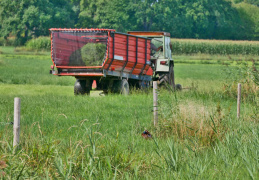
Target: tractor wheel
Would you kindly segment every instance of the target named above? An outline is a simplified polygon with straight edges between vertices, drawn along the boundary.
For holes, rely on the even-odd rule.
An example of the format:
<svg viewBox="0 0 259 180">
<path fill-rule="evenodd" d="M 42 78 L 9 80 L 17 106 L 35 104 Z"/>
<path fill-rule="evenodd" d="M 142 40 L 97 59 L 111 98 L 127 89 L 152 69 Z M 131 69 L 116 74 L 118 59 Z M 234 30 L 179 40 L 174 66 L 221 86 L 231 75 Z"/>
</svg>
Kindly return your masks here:
<svg viewBox="0 0 259 180">
<path fill-rule="evenodd" d="M 174 72 L 174 68 L 173 64 L 171 64 L 169 70 L 169 82 L 168 82 L 171 88 L 172 87 L 175 91 L 175 85 Z"/>
<path fill-rule="evenodd" d="M 85 80 L 81 80 L 77 79 L 74 86 L 74 95 L 86 95 L 84 94 L 90 95 L 90 89 L 91 89 L 90 85 L 90 81 Z"/>
<path fill-rule="evenodd" d="M 182 89 L 182 88 L 181 84 L 176 84 L 175 88 L 177 89 L 175 90 L 181 91 Z"/>
<path fill-rule="evenodd" d="M 167 73 L 161 73 L 159 74 L 158 83 L 159 86 L 163 86 L 164 84 L 164 86 L 168 85 L 174 89 L 175 89 L 174 73 L 173 64 L 171 64 L 169 68 L 169 72 Z"/>
<path fill-rule="evenodd" d="M 168 74 L 166 73 L 159 73 L 158 81 L 158 85 L 160 86 L 165 85 L 168 81 Z"/>
</svg>

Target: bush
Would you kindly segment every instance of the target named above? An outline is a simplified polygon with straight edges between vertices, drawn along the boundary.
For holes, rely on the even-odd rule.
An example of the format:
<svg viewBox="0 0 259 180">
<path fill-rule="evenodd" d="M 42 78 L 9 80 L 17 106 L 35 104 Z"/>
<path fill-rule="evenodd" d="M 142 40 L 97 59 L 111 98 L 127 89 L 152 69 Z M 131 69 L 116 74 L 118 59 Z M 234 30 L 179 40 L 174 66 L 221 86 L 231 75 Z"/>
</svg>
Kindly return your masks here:
<svg viewBox="0 0 259 180">
<path fill-rule="evenodd" d="M 259 91 L 259 74 L 255 64 L 255 60 L 251 60 L 252 62 L 252 66 L 249 66 L 248 63 L 243 64 L 239 64 L 239 62 L 233 69 L 228 66 L 224 69 L 225 79 L 228 80 L 223 86 L 223 91 L 226 96 L 235 98 L 236 96 L 237 98 L 237 87 L 238 83 L 242 83 L 242 97 L 243 101 L 247 101 L 255 103 L 258 103 Z"/>
<path fill-rule="evenodd" d="M 0 46 L 14 46 L 15 44 L 15 38 L 11 37 L 6 40 L 2 37 L 0 37 Z"/>
<path fill-rule="evenodd" d="M 5 41 L 4 38 L 0 38 L 0 46 L 4 46 L 5 45 Z"/>
<path fill-rule="evenodd" d="M 35 39 L 32 39 L 26 42 L 25 47 L 26 45 L 26 48 L 33 50 L 50 50 L 51 48 L 51 41 L 50 37 L 46 37 L 42 36 Z"/>
</svg>

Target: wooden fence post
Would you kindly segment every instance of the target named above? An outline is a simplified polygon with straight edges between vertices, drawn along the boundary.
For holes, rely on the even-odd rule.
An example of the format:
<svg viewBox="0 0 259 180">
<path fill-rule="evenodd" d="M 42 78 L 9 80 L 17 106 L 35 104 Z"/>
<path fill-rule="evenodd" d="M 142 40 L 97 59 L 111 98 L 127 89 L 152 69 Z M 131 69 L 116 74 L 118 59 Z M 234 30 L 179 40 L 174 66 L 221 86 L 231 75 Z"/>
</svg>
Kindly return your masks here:
<svg viewBox="0 0 259 180">
<path fill-rule="evenodd" d="M 158 105 L 157 101 L 158 97 L 157 90 L 157 81 L 153 81 L 153 108 L 154 122 L 154 126 L 156 126 L 158 122 Z"/>
<path fill-rule="evenodd" d="M 20 132 L 20 101 L 21 103 L 20 98 L 16 97 L 15 99 L 14 97 L 14 117 L 13 130 L 14 136 L 13 143 L 13 147 L 15 147 L 19 144 Z"/>
<path fill-rule="evenodd" d="M 240 110 L 241 96 L 241 85 L 242 84 L 238 83 L 238 87 L 237 92 L 238 90 L 237 103 L 237 118 L 240 118 Z"/>
</svg>

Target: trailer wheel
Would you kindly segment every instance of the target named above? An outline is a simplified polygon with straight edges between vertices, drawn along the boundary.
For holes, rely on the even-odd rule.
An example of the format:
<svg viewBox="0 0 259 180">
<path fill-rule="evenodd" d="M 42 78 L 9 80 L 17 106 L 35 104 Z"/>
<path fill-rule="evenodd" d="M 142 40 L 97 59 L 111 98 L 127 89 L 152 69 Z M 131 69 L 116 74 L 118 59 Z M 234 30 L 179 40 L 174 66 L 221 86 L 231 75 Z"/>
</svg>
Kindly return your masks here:
<svg viewBox="0 0 259 180">
<path fill-rule="evenodd" d="M 90 81 L 85 80 L 81 80 L 77 79 L 74 86 L 74 95 L 86 95 L 84 94 L 90 95 L 90 89 L 91 89 L 90 85 Z"/>
<path fill-rule="evenodd" d="M 129 94 L 129 84 L 127 80 L 126 79 L 122 79 L 120 82 L 120 94 L 127 95 Z"/>
<path fill-rule="evenodd" d="M 128 95 L 129 93 L 129 84 L 127 80 L 125 79 L 121 79 L 123 80 L 114 80 L 111 87 L 111 92 L 114 93 L 119 93 L 123 95 Z"/>
</svg>

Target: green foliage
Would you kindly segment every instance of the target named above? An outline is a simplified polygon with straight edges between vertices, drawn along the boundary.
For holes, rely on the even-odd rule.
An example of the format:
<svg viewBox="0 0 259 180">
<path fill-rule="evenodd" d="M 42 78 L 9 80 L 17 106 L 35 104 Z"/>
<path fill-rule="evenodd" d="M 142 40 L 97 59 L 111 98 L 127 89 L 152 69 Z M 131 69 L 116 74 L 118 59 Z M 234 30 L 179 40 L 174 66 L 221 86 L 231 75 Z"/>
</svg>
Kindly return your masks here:
<svg viewBox="0 0 259 180">
<path fill-rule="evenodd" d="M 240 3 L 243 2 L 254 5 L 259 6 L 259 1 L 257 0 L 233 0 L 235 4 L 236 3 Z"/>
<path fill-rule="evenodd" d="M 224 86 L 224 94 L 231 97 L 235 97 L 237 96 L 237 92 L 236 88 L 239 82 L 240 83 L 242 84 L 242 101 L 249 101 L 254 102 L 257 107 L 259 105 L 257 101 L 258 101 L 259 93 L 259 73 L 255 65 L 255 61 L 253 59 L 252 62 L 252 66 L 248 65 L 248 63 L 244 62 L 237 62 L 237 66 L 235 68 L 231 68 L 227 66 L 224 68 L 224 72 L 225 78 L 230 83 L 225 83 Z"/>
<path fill-rule="evenodd" d="M 170 0 L 162 0 L 158 1 L 152 0 L 145 1 L 123 0 L 112 0 L 107 2 L 102 0 L 97 1 L 86 1 L 88 4 L 81 0 L 86 8 L 81 9 L 80 15 L 85 15 L 84 21 L 80 21 L 79 26 L 84 27 L 94 27 L 92 26 L 115 28 L 116 30 L 125 32 L 129 30 L 148 31 L 164 31 L 171 32 L 173 37 L 186 38 L 205 38 L 228 39 L 243 39 L 247 38 L 246 27 L 244 23 L 242 22 L 236 9 L 232 7 L 230 2 L 226 2 L 225 0 L 209 1 L 188 2 L 183 0 L 176 1 Z M 88 9 L 92 7 L 94 7 L 93 12 Z M 92 20 L 88 20 L 89 17 Z"/>
<path fill-rule="evenodd" d="M 82 28 L 112 28 L 124 33 L 131 30 L 142 31 L 166 31 L 171 33 L 172 37 L 183 38 L 224 39 L 241 40 L 246 39 L 251 40 L 259 38 L 258 21 L 259 17 L 258 12 L 258 0 L 233 0 L 233 2 L 225 0 L 201 0 L 197 1 L 173 0 L 144 0 L 140 1 L 132 0 L 59 0 L 60 1 L 49 0 L 47 4 L 45 0 L 34 1 L 24 0 L 11 1 L 13 0 L 0 0 L 0 34 L 5 40 L 10 36 L 16 37 L 15 45 L 23 44 L 29 39 L 41 36 L 45 36 L 49 34 L 48 28 L 63 28 L 61 27 L 71 28 L 75 27 Z"/>
<path fill-rule="evenodd" d="M 14 46 L 15 44 L 15 38 L 11 37 L 6 39 L 3 38 L 5 37 L 0 37 L 0 46 Z"/>
<path fill-rule="evenodd" d="M 190 2 L 182 1 L 172 1 L 165 0 L 163 4 L 158 4 L 161 15 L 159 17 L 159 21 L 155 21 L 160 24 L 156 26 L 155 30 L 159 30 L 159 28 L 163 27 L 163 30 L 171 32 L 172 37 L 177 37 L 186 38 L 190 37 L 194 38 L 219 39 L 237 39 L 237 37 L 242 40 L 246 36 L 244 32 L 245 30 L 241 23 L 240 18 L 236 10 L 232 8 L 231 4 L 228 2 L 223 0 L 211 1 L 213 0 L 205 1 Z M 240 31 L 236 31 L 237 28 Z M 228 33 L 224 32 L 228 31 Z"/>
<path fill-rule="evenodd" d="M 49 35 L 48 28 L 58 27 L 73 26 L 74 20 L 70 18 L 73 17 L 73 12 L 68 1 L 56 1 L 50 0 L 47 4 L 45 0 L 34 1 L 24 0 L 11 1 L 9 0 L 0 0 L 0 19 L 1 23 L 0 28 L 0 35 L 6 39 L 8 36 L 12 35 L 17 38 L 16 45 L 20 45 L 25 43 L 29 39 L 33 37 L 44 36 Z"/>
<path fill-rule="evenodd" d="M 249 33 L 249 30 L 251 35 L 250 35 L 252 39 L 259 39 L 259 7 L 245 3 L 241 3 L 237 5 L 235 5 L 238 11 L 244 22 L 245 23 L 247 24 L 247 27 L 251 27 L 248 30 Z"/>
<path fill-rule="evenodd" d="M 210 40 L 205 40 L 185 39 L 187 40 L 181 39 L 172 39 L 172 54 L 189 54 L 189 55 L 202 53 L 203 54 L 209 54 L 230 55 L 240 55 L 238 54 L 245 55 L 259 55 L 259 42 L 255 41 L 230 41 Z"/>
<path fill-rule="evenodd" d="M 258 6 L 259 6 L 259 1 L 257 0 L 247 0 L 244 2 L 251 4 Z"/>
<path fill-rule="evenodd" d="M 48 52 L 51 48 L 51 44 L 50 37 L 46 37 L 42 36 L 43 37 L 39 37 L 35 39 L 30 39 L 32 40 L 27 41 L 25 45 L 27 49 L 34 50 L 48 50 Z"/>
</svg>

